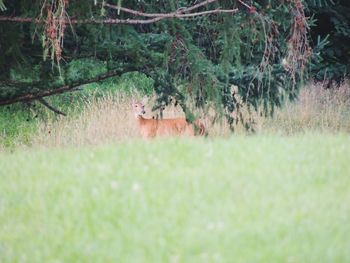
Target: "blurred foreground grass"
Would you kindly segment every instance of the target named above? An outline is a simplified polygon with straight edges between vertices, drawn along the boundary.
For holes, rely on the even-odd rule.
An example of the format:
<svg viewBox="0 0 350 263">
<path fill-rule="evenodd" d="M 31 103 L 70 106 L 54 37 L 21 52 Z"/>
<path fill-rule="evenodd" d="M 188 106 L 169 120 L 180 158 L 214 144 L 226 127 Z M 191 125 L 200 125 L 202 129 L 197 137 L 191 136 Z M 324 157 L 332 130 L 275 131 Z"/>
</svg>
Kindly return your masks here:
<svg viewBox="0 0 350 263">
<path fill-rule="evenodd" d="M 240 136 L 227 139 L 188 139 L 156 140 L 149 142 L 131 140 L 117 144 L 93 147 L 16 150 L 12 153 L 0 152 L 0 262 L 235 262 L 350 262 L 350 138 L 346 135 L 309 135 L 291 136 Z"/>
</svg>

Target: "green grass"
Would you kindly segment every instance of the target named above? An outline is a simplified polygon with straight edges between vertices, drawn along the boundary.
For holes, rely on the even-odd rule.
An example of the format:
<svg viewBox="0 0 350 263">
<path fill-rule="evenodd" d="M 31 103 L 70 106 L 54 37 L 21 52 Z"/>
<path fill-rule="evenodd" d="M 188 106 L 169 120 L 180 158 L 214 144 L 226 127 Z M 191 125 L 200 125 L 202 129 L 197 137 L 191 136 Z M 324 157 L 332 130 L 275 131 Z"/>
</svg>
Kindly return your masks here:
<svg viewBox="0 0 350 263">
<path fill-rule="evenodd" d="M 12 105 L 7 107 L 0 107 L 0 147 L 15 148 L 16 144 L 22 144 L 30 145 L 32 136 L 37 129 L 37 121 L 34 114 L 28 110 L 23 108 L 18 107 L 18 105 Z"/>
<path fill-rule="evenodd" d="M 302 135 L 291 137 L 266 136 L 234 137 L 229 139 L 201 140 L 158 140 L 149 142 L 135 141 L 112 145 L 81 148 L 16 150 L 12 153 L 0 152 L 0 262 L 242 262 L 350 262 L 350 137 L 346 135 Z"/>
</svg>

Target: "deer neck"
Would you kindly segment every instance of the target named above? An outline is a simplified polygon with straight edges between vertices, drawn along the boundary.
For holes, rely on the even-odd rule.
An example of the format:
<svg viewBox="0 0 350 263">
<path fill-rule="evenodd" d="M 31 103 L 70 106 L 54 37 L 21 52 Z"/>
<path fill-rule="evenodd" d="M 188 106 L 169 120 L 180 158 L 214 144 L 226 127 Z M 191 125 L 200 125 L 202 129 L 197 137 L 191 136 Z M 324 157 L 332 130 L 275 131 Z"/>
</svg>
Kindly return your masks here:
<svg viewBox="0 0 350 263">
<path fill-rule="evenodd" d="M 142 124 L 140 125 L 144 124 L 147 119 L 146 119 L 141 115 L 137 115 L 136 118 L 139 124 Z"/>
</svg>

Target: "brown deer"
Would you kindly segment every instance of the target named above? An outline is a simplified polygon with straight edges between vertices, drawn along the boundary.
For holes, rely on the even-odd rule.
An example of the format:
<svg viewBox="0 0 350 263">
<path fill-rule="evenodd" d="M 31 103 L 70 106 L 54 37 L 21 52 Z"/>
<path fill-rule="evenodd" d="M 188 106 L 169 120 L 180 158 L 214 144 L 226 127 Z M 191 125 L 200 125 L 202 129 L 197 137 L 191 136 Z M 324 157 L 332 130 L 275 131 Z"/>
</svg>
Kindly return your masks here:
<svg viewBox="0 0 350 263">
<path fill-rule="evenodd" d="M 186 121 L 185 118 L 158 119 L 148 119 L 143 117 L 146 112 L 142 103 L 138 102 L 132 104 L 133 109 L 139 128 L 141 136 L 146 139 L 151 138 L 162 136 L 193 136 L 198 135 L 202 136 L 205 135 L 205 128 L 203 124 L 198 119 L 192 124 Z"/>
</svg>

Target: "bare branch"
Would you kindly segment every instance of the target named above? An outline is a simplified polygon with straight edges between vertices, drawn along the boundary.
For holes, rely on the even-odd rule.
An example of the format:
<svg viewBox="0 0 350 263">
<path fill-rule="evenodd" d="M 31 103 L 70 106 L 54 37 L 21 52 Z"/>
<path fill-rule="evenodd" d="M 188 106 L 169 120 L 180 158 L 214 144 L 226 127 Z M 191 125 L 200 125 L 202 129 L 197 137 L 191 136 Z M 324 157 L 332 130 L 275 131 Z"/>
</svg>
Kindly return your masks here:
<svg viewBox="0 0 350 263">
<path fill-rule="evenodd" d="M 62 23 L 71 24 L 144 24 L 156 22 L 165 18 L 156 18 L 147 20 L 129 19 L 106 19 L 98 20 L 91 18 L 93 19 L 76 19 L 66 20 L 62 21 Z M 0 16 L 0 21 L 9 22 L 33 23 L 36 23 L 41 24 L 46 22 L 45 20 L 41 20 L 32 18 L 14 17 L 8 16 Z"/>
<path fill-rule="evenodd" d="M 253 8 L 246 3 L 241 0 L 238 0 L 238 2 L 239 2 L 243 5 L 249 9 Z"/>
<path fill-rule="evenodd" d="M 219 1 L 217 0 L 207 0 L 197 4 L 190 7 L 185 8 L 181 8 L 174 12 L 168 13 L 146 13 L 134 10 L 128 8 L 120 7 L 106 3 L 103 5 L 108 7 L 126 12 L 138 16 L 149 17 L 152 19 L 114 19 L 110 18 L 106 19 L 82 19 L 60 20 L 59 22 L 63 24 L 148 24 L 157 22 L 164 19 L 175 18 L 185 18 L 206 15 L 218 13 L 236 13 L 239 9 L 227 9 L 229 10 L 217 9 L 211 10 L 193 13 L 187 13 L 205 5 Z M 27 18 L 6 16 L 0 16 L 0 21 L 28 23 L 45 23 L 46 21 L 42 19 Z"/>
<path fill-rule="evenodd" d="M 219 1 L 217 0 L 208 0 L 201 3 L 194 5 L 190 7 L 185 8 L 181 8 L 174 12 L 168 13 L 146 13 L 127 8 L 122 7 L 105 3 L 103 5 L 108 7 L 114 9 L 126 12 L 126 13 L 130 13 L 134 15 L 148 17 L 173 17 L 174 14 L 181 14 L 192 11 L 192 10 L 197 9 L 202 6 L 215 2 Z"/>
<path fill-rule="evenodd" d="M 43 99 L 45 98 L 39 98 L 38 101 L 49 109 L 57 114 L 65 116 L 67 115 L 63 112 L 57 109 L 52 106 L 45 100 Z"/>
<path fill-rule="evenodd" d="M 192 17 L 204 15 L 218 13 L 235 13 L 239 10 L 237 9 L 230 9 L 226 10 L 220 9 L 216 9 L 214 10 L 210 10 L 201 12 L 186 14 L 179 14 L 174 16 L 174 18 L 181 18 Z"/>
<path fill-rule="evenodd" d="M 6 16 L 0 16 L 0 21 L 9 22 L 13 22 L 30 23 L 34 22 L 37 23 L 43 23 L 46 21 L 41 21 L 31 18 L 16 17 Z"/>
<path fill-rule="evenodd" d="M 230 9 L 226 10 L 220 9 L 216 9 L 214 10 L 210 10 L 201 12 L 185 14 L 174 13 L 164 14 L 161 16 L 150 19 L 144 19 L 146 20 L 138 19 L 105 19 L 101 20 L 89 19 L 83 19 L 79 20 L 75 19 L 67 20 L 62 21 L 62 23 L 71 24 L 148 24 L 160 21 L 161 20 L 172 18 L 185 18 L 205 15 L 219 13 L 236 13 L 239 9 Z M 33 22 L 38 23 L 45 23 L 45 20 L 39 20 L 31 18 L 13 17 L 4 16 L 0 16 L 0 21 L 14 22 L 31 23 Z"/>
<path fill-rule="evenodd" d="M 189 12 L 202 6 L 215 2 L 219 1 L 217 0 L 209 0 L 205 1 L 201 3 L 199 3 L 190 7 L 182 9 L 182 10 L 179 11 L 184 12 Z"/>
<path fill-rule="evenodd" d="M 252 13 L 256 13 L 257 12 L 255 7 L 253 6 L 251 6 L 241 0 L 238 0 L 239 4 L 240 3 L 247 8 L 248 8 L 249 12 Z"/>
</svg>

